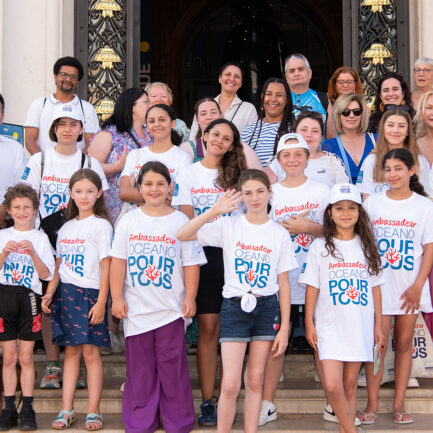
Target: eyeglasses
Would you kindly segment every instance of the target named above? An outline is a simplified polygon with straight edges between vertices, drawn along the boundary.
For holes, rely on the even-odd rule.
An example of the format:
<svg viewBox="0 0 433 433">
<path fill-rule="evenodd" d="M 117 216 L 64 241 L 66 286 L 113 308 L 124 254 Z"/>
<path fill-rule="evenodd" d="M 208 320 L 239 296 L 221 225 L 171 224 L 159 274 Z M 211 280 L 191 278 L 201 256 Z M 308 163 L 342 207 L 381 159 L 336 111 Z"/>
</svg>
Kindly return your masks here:
<svg viewBox="0 0 433 433">
<path fill-rule="evenodd" d="M 414 67 L 413 72 L 418 74 L 423 73 L 428 74 L 432 72 L 432 69 L 430 68 L 415 68 Z"/>
<path fill-rule="evenodd" d="M 70 74 L 62 71 L 57 74 L 57 75 L 62 78 L 64 79 L 68 78 L 73 81 L 77 81 L 79 77 L 77 74 Z"/>
<path fill-rule="evenodd" d="M 349 117 L 352 112 L 353 114 L 353 115 L 357 117 L 361 115 L 363 111 L 362 108 L 357 108 L 355 109 L 347 109 L 341 112 L 340 114 L 345 117 Z"/>
<path fill-rule="evenodd" d="M 356 81 L 352 79 L 353 80 L 337 80 L 336 83 L 342 86 L 345 85 L 351 85 Z"/>
</svg>

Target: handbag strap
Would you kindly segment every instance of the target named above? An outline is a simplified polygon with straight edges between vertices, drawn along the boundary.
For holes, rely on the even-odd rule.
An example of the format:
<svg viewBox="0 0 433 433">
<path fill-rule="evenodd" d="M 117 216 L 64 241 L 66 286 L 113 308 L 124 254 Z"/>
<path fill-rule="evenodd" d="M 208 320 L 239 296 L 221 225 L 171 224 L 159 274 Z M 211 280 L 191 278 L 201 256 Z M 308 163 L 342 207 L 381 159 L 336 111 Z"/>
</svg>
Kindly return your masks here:
<svg viewBox="0 0 433 433">
<path fill-rule="evenodd" d="M 140 148 L 143 147 L 143 145 L 142 147 L 132 133 L 128 130 L 127 132 L 128 134 L 135 143 L 139 149 Z"/>
<path fill-rule="evenodd" d="M 343 162 L 349 175 L 350 182 L 351 180 L 352 182 L 352 178 L 350 166 L 348 160 L 347 155 L 345 150 L 340 136 L 337 136 L 337 143 L 341 154 L 343 159 Z"/>
<path fill-rule="evenodd" d="M 236 110 L 230 120 L 232 123 L 233 121 L 233 120 L 235 117 L 239 109 L 243 103 L 245 101 L 241 101 L 241 102 L 238 106 Z"/>
</svg>

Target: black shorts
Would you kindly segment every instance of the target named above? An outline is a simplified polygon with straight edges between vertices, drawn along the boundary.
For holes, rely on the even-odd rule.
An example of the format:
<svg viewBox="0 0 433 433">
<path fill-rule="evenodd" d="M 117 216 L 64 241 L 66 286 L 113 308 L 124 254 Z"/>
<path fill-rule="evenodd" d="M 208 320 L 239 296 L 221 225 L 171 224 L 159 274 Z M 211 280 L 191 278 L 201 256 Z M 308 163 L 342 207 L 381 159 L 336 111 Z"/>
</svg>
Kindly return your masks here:
<svg viewBox="0 0 433 433">
<path fill-rule="evenodd" d="M 41 323 L 41 296 L 23 286 L 16 286 L 0 285 L 0 341 L 20 340 L 31 341 L 42 340 Z"/>
<path fill-rule="evenodd" d="M 221 310 L 221 306 L 223 301 L 222 293 L 224 282 L 224 269 L 222 248 L 213 247 L 203 247 L 208 263 L 200 267 L 200 279 L 196 301 L 197 309 L 197 314 L 219 314 Z"/>
</svg>

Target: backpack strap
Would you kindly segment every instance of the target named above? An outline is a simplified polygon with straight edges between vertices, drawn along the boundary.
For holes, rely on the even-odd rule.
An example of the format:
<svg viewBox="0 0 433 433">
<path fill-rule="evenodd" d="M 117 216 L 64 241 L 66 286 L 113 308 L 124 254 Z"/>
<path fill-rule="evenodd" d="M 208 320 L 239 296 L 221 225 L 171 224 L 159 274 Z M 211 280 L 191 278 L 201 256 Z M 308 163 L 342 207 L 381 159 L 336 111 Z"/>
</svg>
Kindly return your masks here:
<svg viewBox="0 0 433 433">
<path fill-rule="evenodd" d="M 85 119 L 84 108 L 83 109 L 83 104 L 81 99 L 79 99 L 80 104 L 83 116 L 83 119 Z"/>
<path fill-rule="evenodd" d="M 327 112 L 328 107 L 329 103 L 329 100 L 327 94 L 324 92 L 317 92 L 317 94 L 321 104 L 323 107 L 325 111 L 326 114 Z"/>
<path fill-rule="evenodd" d="M 350 183 L 352 183 L 352 178 L 350 166 L 348 160 L 347 155 L 345 150 L 340 136 L 338 136 L 336 137 L 338 146 L 343 159 L 343 162 L 345 166 L 349 176 Z"/>
<path fill-rule="evenodd" d="M 44 108 L 47 100 L 47 97 L 45 97 L 43 101 L 42 110 Z"/>
</svg>

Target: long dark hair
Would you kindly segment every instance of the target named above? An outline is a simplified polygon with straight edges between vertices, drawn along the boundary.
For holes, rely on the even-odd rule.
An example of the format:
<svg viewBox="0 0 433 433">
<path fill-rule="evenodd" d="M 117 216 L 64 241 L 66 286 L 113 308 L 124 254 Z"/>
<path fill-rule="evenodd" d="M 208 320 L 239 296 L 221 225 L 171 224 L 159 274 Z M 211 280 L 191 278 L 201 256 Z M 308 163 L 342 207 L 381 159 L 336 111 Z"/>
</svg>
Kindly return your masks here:
<svg viewBox="0 0 433 433">
<path fill-rule="evenodd" d="M 216 106 L 220 114 L 221 114 L 221 109 L 218 102 L 214 99 L 211 97 L 204 97 L 197 102 L 194 107 L 194 113 L 196 117 L 197 120 L 198 118 L 198 112 L 200 105 L 204 103 L 205 102 L 213 102 Z M 197 132 L 195 138 L 195 139 L 203 137 L 202 136 L 203 132 L 198 124 L 198 119 L 197 122 L 197 127 L 198 125 Z"/>
<path fill-rule="evenodd" d="M 390 72 L 381 76 L 377 82 L 373 110 L 369 120 L 368 131 L 375 133 L 378 131 L 380 121 L 384 112 L 386 111 L 386 107 L 383 103 L 380 95 L 381 93 L 383 82 L 386 80 L 394 78 L 400 82 L 400 85 L 403 92 L 403 99 L 401 105 L 406 106 L 409 114 L 412 120 L 415 114 L 415 111 L 412 105 L 411 98 L 411 93 L 408 84 L 401 74 L 394 72 Z"/>
<path fill-rule="evenodd" d="M 93 210 L 95 216 L 105 219 L 111 223 L 112 223 L 109 214 L 105 201 L 104 194 L 102 190 L 102 182 L 100 176 L 96 172 L 92 170 L 87 168 L 83 168 L 76 171 L 71 177 L 69 183 L 69 189 L 71 192 L 75 183 L 83 179 L 87 179 L 95 185 L 98 191 L 102 191 L 101 195 L 96 201 Z M 74 200 L 70 197 L 68 204 L 66 212 L 66 218 L 68 221 L 78 216 L 79 214 L 79 210 Z"/>
<path fill-rule="evenodd" d="M 392 159 L 396 159 L 404 163 L 409 170 L 416 166 L 413 156 L 410 151 L 404 148 L 396 148 L 398 149 L 393 149 L 386 153 L 382 161 L 382 167 L 383 171 L 387 160 Z M 410 178 L 409 186 L 410 190 L 415 192 L 423 196 L 427 196 L 423 186 L 419 181 L 418 175 L 415 172 Z"/>
<path fill-rule="evenodd" d="M 380 255 L 377 248 L 372 227 L 371 222 L 367 213 L 364 209 L 362 205 L 357 204 L 358 208 L 359 216 L 354 229 L 355 233 L 359 235 L 363 252 L 368 265 L 368 272 L 372 275 L 378 275 L 382 268 Z M 333 204 L 328 204 L 328 205 L 324 213 L 323 232 L 323 236 L 325 239 L 325 247 L 328 254 L 338 260 L 344 260 L 343 256 L 339 256 L 335 246 L 334 239 L 337 234 L 337 228 L 331 216 L 331 212 Z"/>
<path fill-rule="evenodd" d="M 114 106 L 114 110 L 112 114 L 102 125 L 102 129 L 106 129 L 109 125 L 114 125 L 119 133 L 124 133 L 128 131 L 132 128 L 133 122 L 133 116 L 132 114 L 133 108 L 136 102 L 143 94 L 148 94 L 145 91 L 139 88 L 129 88 L 122 92 L 119 96 Z"/>
<path fill-rule="evenodd" d="M 258 119 L 256 122 L 253 132 L 248 143 L 255 150 L 260 139 L 261 132 L 263 121 L 265 117 L 264 100 L 268 86 L 272 83 L 282 84 L 285 90 L 287 96 L 287 100 L 282 119 L 274 141 L 273 155 L 275 155 L 277 150 L 278 142 L 281 136 L 291 131 L 294 121 L 293 106 L 290 88 L 289 87 L 286 81 L 280 78 L 270 78 L 263 84 L 261 95 L 261 102 L 259 110 Z M 251 144 L 256 132 L 258 126 L 259 124 L 259 128 L 256 141 L 254 145 Z"/>
<path fill-rule="evenodd" d="M 174 110 L 169 106 L 165 104 L 156 104 L 148 108 L 146 115 L 146 124 L 149 113 L 152 109 L 159 108 L 165 111 L 173 122 L 174 121 L 176 120 L 176 116 Z M 182 142 L 182 138 L 177 131 L 173 128 L 171 130 L 171 141 L 173 145 L 179 146 Z"/>
<path fill-rule="evenodd" d="M 220 162 L 218 169 L 218 175 L 214 182 L 215 186 L 225 190 L 232 188 L 235 188 L 240 177 L 247 167 L 246 160 L 238 129 L 232 122 L 224 118 L 220 118 L 211 122 L 205 130 L 204 133 L 209 133 L 212 128 L 219 124 L 226 124 L 231 128 L 233 135 L 232 149 L 226 152 Z M 206 147 L 206 143 L 204 140 L 204 144 Z"/>
</svg>

